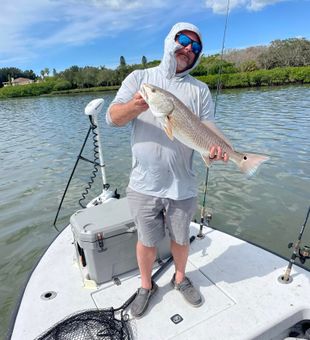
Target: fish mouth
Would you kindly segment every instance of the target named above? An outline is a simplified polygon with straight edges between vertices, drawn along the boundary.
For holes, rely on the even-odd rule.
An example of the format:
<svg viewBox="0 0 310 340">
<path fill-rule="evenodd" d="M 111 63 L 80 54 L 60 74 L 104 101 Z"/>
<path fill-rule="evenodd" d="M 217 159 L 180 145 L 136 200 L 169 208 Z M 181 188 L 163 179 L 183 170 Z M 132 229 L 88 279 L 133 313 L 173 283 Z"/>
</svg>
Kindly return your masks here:
<svg viewBox="0 0 310 340">
<path fill-rule="evenodd" d="M 146 89 L 148 87 L 147 84 L 142 84 L 140 88 L 139 92 L 142 97 L 146 102 L 148 101 L 148 97 Z"/>
</svg>

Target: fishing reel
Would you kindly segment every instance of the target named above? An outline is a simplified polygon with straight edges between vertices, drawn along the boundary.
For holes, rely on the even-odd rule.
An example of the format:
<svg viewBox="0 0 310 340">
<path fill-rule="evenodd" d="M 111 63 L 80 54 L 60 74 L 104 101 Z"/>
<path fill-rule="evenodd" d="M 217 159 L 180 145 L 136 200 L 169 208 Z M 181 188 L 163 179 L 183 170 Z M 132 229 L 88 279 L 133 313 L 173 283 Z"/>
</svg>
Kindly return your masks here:
<svg viewBox="0 0 310 340">
<path fill-rule="evenodd" d="M 205 218 L 204 225 L 208 227 L 209 227 L 210 222 L 212 219 L 212 215 L 209 211 L 205 216 Z"/>
<path fill-rule="evenodd" d="M 209 211 L 204 218 L 203 215 L 202 215 L 200 223 L 200 229 L 198 235 L 197 233 L 197 238 L 201 240 L 205 237 L 203 233 L 203 227 L 209 227 L 210 222 L 212 219 L 212 215 Z M 195 222 L 197 223 L 196 219 Z"/>
<path fill-rule="evenodd" d="M 298 255 L 295 256 L 298 257 L 301 263 L 303 264 L 307 261 L 306 260 L 310 258 L 310 247 L 305 245 L 301 247 L 295 245 L 296 248 L 298 248 Z M 293 241 L 288 244 L 288 248 L 292 248 L 294 245 Z"/>
</svg>

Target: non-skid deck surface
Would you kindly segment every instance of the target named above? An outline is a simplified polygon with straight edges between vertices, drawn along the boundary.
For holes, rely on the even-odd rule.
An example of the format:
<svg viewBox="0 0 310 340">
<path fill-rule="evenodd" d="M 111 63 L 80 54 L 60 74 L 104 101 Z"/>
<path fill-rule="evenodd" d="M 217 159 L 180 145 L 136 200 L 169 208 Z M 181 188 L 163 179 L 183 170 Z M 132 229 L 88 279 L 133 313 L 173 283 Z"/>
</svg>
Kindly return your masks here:
<svg viewBox="0 0 310 340">
<path fill-rule="evenodd" d="M 174 272 L 173 266 L 157 281 L 159 288 L 150 302 L 149 308 L 143 318 L 137 319 L 132 322 L 132 327 L 137 339 L 170 339 L 178 336 L 185 331 L 190 329 L 196 325 L 231 307 L 235 302 L 224 293 L 211 282 L 195 267 L 190 262 L 187 268 L 189 277 L 199 289 L 205 300 L 202 306 L 195 308 L 191 306 L 186 302 L 178 291 L 174 290 L 170 284 L 170 280 Z M 119 306 L 140 286 L 140 281 L 138 277 L 134 277 L 125 281 L 119 286 L 113 286 L 107 289 L 103 289 L 92 294 L 94 300 L 99 309 L 109 306 Z M 170 318 L 177 314 L 184 320 L 177 324 L 173 323 Z"/>
<path fill-rule="evenodd" d="M 310 319 L 310 273 L 295 266 L 292 271 L 293 283 L 285 285 L 278 282 L 278 277 L 284 273 L 287 262 L 272 254 L 238 239 L 208 228 L 204 240 L 196 240 L 191 244 L 187 270 L 187 274 L 203 295 L 204 304 L 196 309 L 185 302 L 179 292 L 172 289 L 170 281 L 174 271 L 172 264 L 168 269 L 157 281 L 159 288 L 143 318 L 131 320 L 131 326 L 136 340 L 210 340 L 281 339 L 277 336 L 285 329 L 302 319 Z M 12 340 L 32 340 L 59 321 L 73 313 L 88 309 L 98 308 L 119 307 L 133 294 L 140 285 L 138 270 L 120 276 L 121 285 L 117 286 L 114 282 L 108 282 L 95 289 L 84 289 L 80 270 L 74 263 L 75 250 L 72 244 L 73 237 L 69 226 L 54 242 L 48 250 L 33 273 L 27 285 L 16 320 Z M 41 299 L 41 294 L 52 290 L 57 293 L 56 298 L 46 301 Z M 171 317 L 177 313 L 184 320 L 177 324 L 171 322 Z M 192 234 L 197 234 L 199 226 L 192 224 Z"/>
</svg>

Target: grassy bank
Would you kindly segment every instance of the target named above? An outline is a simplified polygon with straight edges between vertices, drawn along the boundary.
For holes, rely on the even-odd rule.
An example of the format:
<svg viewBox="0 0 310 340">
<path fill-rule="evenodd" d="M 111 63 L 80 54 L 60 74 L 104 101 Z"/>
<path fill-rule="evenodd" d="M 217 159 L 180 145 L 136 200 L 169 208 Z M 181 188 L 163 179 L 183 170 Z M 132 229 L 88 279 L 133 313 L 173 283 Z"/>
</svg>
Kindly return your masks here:
<svg viewBox="0 0 310 340">
<path fill-rule="evenodd" d="M 249 72 L 244 72 L 228 74 L 222 74 L 220 83 L 222 88 L 243 88 L 248 87 L 271 86 L 283 85 L 292 84 L 306 84 L 310 83 L 310 66 L 306 66 L 304 67 L 295 67 L 277 68 L 270 70 L 260 70 Z M 207 83 L 210 88 L 216 88 L 218 83 L 219 75 L 207 75 L 205 76 L 199 76 L 196 78 L 206 83 Z"/>
<path fill-rule="evenodd" d="M 0 98 L 28 97 L 33 96 L 48 95 L 52 96 L 53 95 L 63 95 L 67 94 L 95 92 L 108 91 L 113 91 L 117 90 L 120 86 L 104 86 L 87 88 L 83 88 L 69 89 L 71 88 L 63 89 L 59 89 L 62 88 L 63 81 L 45 81 L 40 83 L 35 83 L 27 85 L 17 86 L 11 86 L 5 87 L 0 89 Z"/>
<path fill-rule="evenodd" d="M 114 85 L 116 86 L 103 86 L 87 88 L 80 88 L 64 90 L 53 91 L 47 95 L 51 96 L 56 95 L 76 94 L 81 93 L 102 92 L 115 91 L 117 91 L 118 90 L 120 86 L 118 85 Z"/>
<path fill-rule="evenodd" d="M 243 72 L 226 74 L 222 74 L 220 83 L 222 88 L 243 88 L 248 87 L 271 86 L 293 84 L 310 84 L 310 66 L 305 66 L 303 67 L 293 67 L 277 68 L 269 70 L 260 70 L 249 72 Z M 59 95 L 79 93 L 99 92 L 104 91 L 114 91 L 118 89 L 120 85 L 114 86 L 105 86 L 85 88 L 79 88 L 71 89 L 71 84 L 67 81 L 57 79 L 59 80 L 48 80 L 38 83 L 20 86 L 13 86 L 5 87 L 0 89 L 0 98 L 5 98 L 24 97 L 46 95 Z M 219 75 L 204 75 L 196 77 L 207 84 L 212 89 L 216 88 L 218 83 Z"/>
</svg>

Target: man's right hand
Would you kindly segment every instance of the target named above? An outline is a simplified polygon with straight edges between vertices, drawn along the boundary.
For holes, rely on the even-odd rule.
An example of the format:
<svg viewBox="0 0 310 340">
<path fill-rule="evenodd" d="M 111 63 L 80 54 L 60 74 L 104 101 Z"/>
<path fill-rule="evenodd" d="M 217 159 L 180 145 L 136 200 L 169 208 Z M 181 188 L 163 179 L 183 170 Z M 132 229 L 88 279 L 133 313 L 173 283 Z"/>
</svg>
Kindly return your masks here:
<svg viewBox="0 0 310 340">
<path fill-rule="evenodd" d="M 122 126 L 126 124 L 130 121 L 137 117 L 140 114 L 145 111 L 149 108 L 148 104 L 146 103 L 139 92 L 138 92 L 134 94 L 133 98 L 126 103 L 123 103 L 115 104 L 111 106 L 109 111 L 111 120 L 115 125 Z"/>
<path fill-rule="evenodd" d="M 137 92 L 133 97 L 133 98 L 131 101 L 131 103 L 133 106 L 134 111 L 138 114 L 139 114 L 145 111 L 149 108 L 148 104 L 147 104 L 139 92 Z"/>
</svg>

